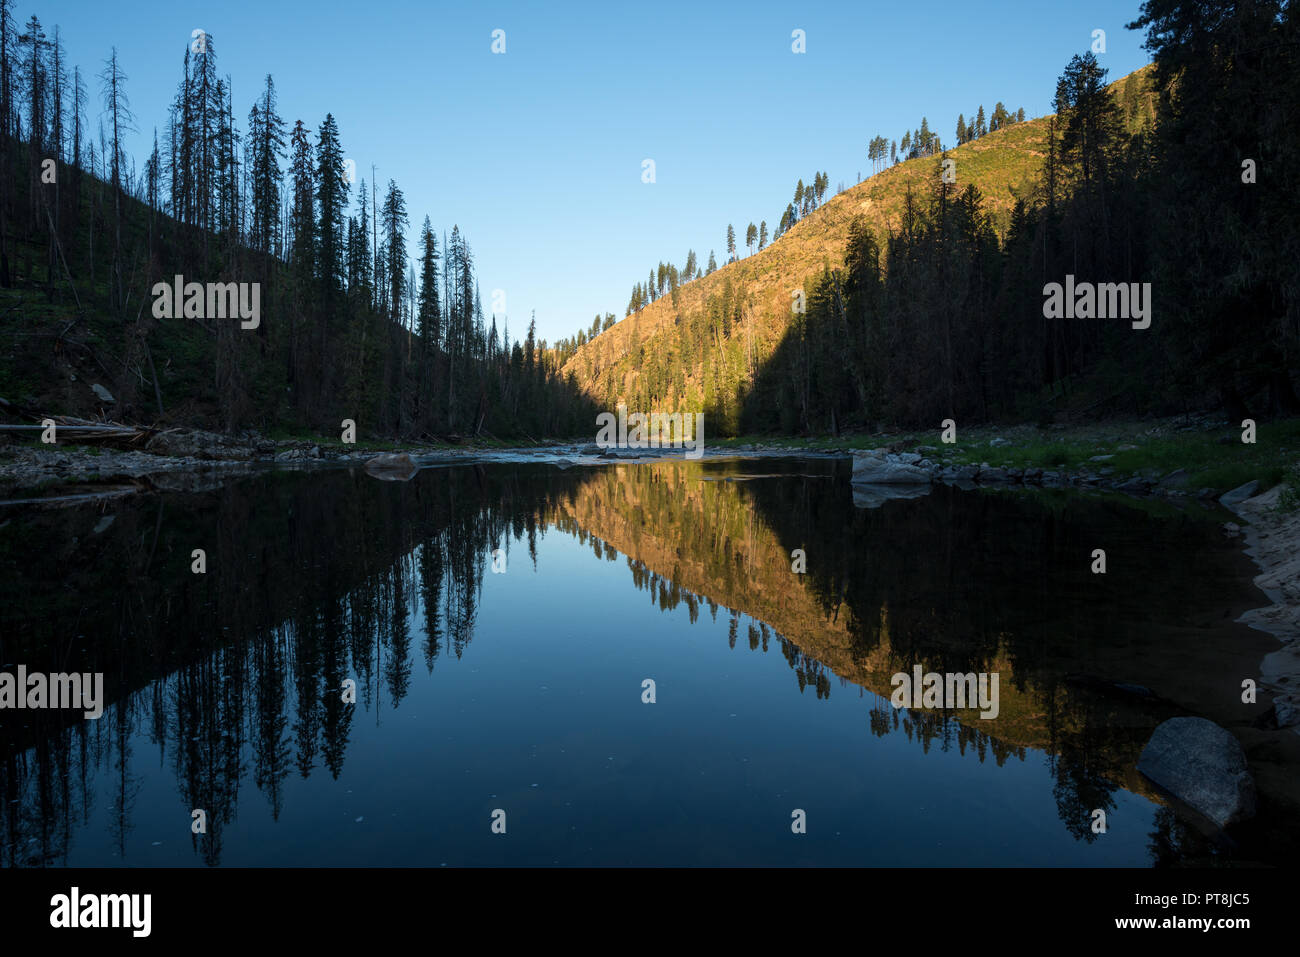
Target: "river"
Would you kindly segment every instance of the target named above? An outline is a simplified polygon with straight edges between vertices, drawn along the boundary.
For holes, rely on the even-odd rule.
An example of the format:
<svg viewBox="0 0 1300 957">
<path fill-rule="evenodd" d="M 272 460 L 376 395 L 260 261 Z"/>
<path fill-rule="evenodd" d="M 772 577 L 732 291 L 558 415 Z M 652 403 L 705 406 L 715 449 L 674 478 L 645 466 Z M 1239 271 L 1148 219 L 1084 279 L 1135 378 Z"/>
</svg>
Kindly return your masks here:
<svg viewBox="0 0 1300 957">
<path fill-rule="evenodd" d="M 406 865 L 1157 865 L 1267 861 L 1293 853 L 1299 825 L 1262 816 L 1235 847 L 1213 840 L 1182 820 L 1133 767 L 1154 726 L 1169 716 L 1199 713 L 1228 726 L 1252 719 L 1239 686 L 1276 642 L 1233 621 L 1243 608 L 1264 604 L 1245 558 L 1208 510 L 1066 490 L 936 488 L 922 497 L 855 501 L 846 459 L 670 459 L 648 464 L 477 463 L 424 468 L 409 481 L 378 481 L 361 470 L 265 471 L 198 493 L 162 493 L 56 509 L 12 509 L 0 515 L 0 666 L 52 673 L 103 673 L 105 706 L 98 720 L 70 710 L 0 710 L 0 862 L 3 866 Z M 971 708 L 893 706 L 894 675 L 924 672 L 998 675 L 996 718 Z M 1107 551 L 1106 574 L 1091 570 L 1096 548 Z"/>
</svg>

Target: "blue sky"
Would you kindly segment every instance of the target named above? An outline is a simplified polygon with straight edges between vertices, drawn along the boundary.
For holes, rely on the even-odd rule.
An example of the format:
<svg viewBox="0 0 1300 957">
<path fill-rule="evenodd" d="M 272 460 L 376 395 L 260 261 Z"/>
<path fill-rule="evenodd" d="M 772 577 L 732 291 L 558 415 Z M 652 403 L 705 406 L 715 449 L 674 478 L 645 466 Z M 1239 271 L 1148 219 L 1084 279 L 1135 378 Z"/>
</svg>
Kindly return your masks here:
<svg viewBox="0 0 1300 957">
<path fill-rule="evenodd" d="M 162 129 L 192 29 L 212 34 L 221 75 L 231 75 L 241 129 L 266 73 L 274 74 L 282 116 L 316 129 L 327 111 L 338 120 L 345 152 L 368 182 L 373 162 L 382 188 L 391 176 L 404 191 L 414 234 L 427 214 L 440 233 L 458 223 L 474 251 L 485 309 L 491 310 L 493 290 L 503 290 L 512 336 L 519 337 L 535 309 L 539 336 L 555 341 L 609 310 L 622 318 L 632 285 L 661 260 L 682 264 L 690 247 L 706 262 L 710 248 L 723 260 L 726 226 L 778 221 L 798 179 L 825 169 L 833 189 L 868 174 L 867 143 L 877 133 L 896 140 L 926 117 L 947 143 L 953 141 L 956 116 L 1001 101 L 1034 117 L 1048 112 L 1056 78 L 1072 55 L 1088 50 L 1095 28 L 1106 31 L 1106 52 L 1098 57 L 1114 79 L 1149 62 L 1140 35 L 1123 27 L 1138 14 L 1139 1 L 969 3 L 965 2 L 588 3 L 242 2 L 44 1 L 38 6 L 18 0 L 13 15 L 22 24 L 35 12 L 49 34 L 58 23 L 70 60 L 93 78 L 116 44 L 139 131 L 128 146 L 142 166 L 155 125 Z M 491 53 L 494 29 L 505 30 L 506 53 Z M 642 160 L 654 159 L 656 183 L 642 183 Z M 790 50 L 795 28 L 806 34 L 806 54 Z M 97 111 L 98 81 L 87 82 Z"/>
</svg>

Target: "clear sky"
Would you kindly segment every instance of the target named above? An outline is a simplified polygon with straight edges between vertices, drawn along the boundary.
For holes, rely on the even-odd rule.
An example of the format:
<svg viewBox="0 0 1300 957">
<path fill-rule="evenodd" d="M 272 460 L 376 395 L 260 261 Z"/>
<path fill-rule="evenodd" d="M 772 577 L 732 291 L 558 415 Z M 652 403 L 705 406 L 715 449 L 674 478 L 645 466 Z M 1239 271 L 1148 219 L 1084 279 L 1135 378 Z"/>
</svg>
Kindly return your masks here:
<svg viewBox="0 0 1300 957">
<path fill-rule="evenodd" d="M 535 309 L 539 335 L 554 342 L 609 310 L 622 319 L 631 289 L 661 260 L 682 264 L 690 247 L 704 264 L 711 248 L 723 262 L 727 223 L 734 223 L 740 244 L 749 221 L 774 228 L 798 181 L 827 170 L 832 191 L 868 174 L 867 144 L 876 133 L 896 140 L 926 117 L 947 144 L 953 142 L 956 118 L 999 101 L 1032 117 L 1048 113 L 1056 79 L 1071 56 L 1089 50 L 1094 29 L 1105 30 L 1106 52 L 1098 56 L 1113 80 L 1149 61 L 1138 33 L 1123 29 L 1139 12 L 1138 0 L 962 2 L 702 2 L 489 3 L 367 2 L 131 0 L 17 0 L 13 16 L 22 24 L 35 12 L 50 35 L 59 24 L 70 64 L 83 68 L 95 110 L 100 108 L 97 72 L 115 44 L 139 131 L 128 147 L 141 168 L 179 82 L 184 51 L 196 27 L 212 35 L 220 74 L 232 76 L 237 120 L 242 130 L 266 72 L 275 77 L 281 115 L 316 130 L 327 111 L 336 115 L 345 152 L 368 182 L 375 163 L 381 188 L 391 176 L 405 193 L 414 236 L 427 213 L 440 235 L 458 223 L 475 256 L 484 308 L 491 312 L 493 291 L 502 289 L 512 337 L 519 338 Z M 491 52 L 495 29 L 505 30 L 505 54 Z M 655 183 L 641 182 L 644 159 L 655 161 Z M 806 53 L 791 52 L 796 28 L 806 35 Z"/>
</svg>

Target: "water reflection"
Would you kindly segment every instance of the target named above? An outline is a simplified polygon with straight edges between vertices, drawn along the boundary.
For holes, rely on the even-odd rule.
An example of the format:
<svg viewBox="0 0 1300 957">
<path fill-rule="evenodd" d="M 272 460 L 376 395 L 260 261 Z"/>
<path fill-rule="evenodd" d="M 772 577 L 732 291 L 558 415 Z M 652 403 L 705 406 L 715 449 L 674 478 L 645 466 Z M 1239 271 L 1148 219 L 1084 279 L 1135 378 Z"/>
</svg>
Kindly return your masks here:
<svg viewBox="0 0 1300 957">
<path fill-rule="evenodd" d="M 1163 808 L 1132 766 L 1154 725 L 1172 714 L 1209 711 L 1224 666 L 1261 657 L 1265 640 L 1223 623 L 1222 606 L 1254 601 L 1214 524 L 1055 494 L 935 493 L 874 508 L 855 508 L 844 465 L 831 462 L 672 462 L 562 470 L 549 466 L 482 465 L 424 470 L 410 483 L 380 483 L 358 472 L 264 475 L 206 493 L 161 495 L 110 505 L 116 518 L 104 529 L 98 507 L 0 515 L 0 593 L 5 609 L 0 664 L 39 670 L 104 672 L 108 706 L 98 722 L 67 711 L 0 711 L 0 857 L 7 866 L 142 862 L 136 828 L 203 808 L 208 830 L 190 836 L 192 859 L 218 865 L 255 787 L 292 864 L 302 828 L 327 843 L 338 825 L 314 819 L 312 791 L 285 813 L 292 782 L 341 781 L 350 759 L 397 792 L 426 741 L 533 735 L 513 683 L 526 668 L 496 659 L 465 721 L 518 718 L 507 733 L 456 725 L 424 695 L 405 725 L 395 723 L 448 657 L 462 659 L 475 635 L 497 548 L 508 571 L 493 583 L 538 654 L 563 660 L 567 629 L 586 615 L 594 587 L 617 589 L 606 601 L 650 603 L 675 621 L 683 609 L 690 629 L 724 629 L 728 655 L 781 653 L 793 692 L 826 703 L 842 694 L 864 699 L 852 711 L 874 739 L 905 740 L 913 755 L 955 754 L 1000 769 L 1044 760 L 1060 829 L 1079 847 L 1096 844 L 1093 811 L 1151 807 L 1140 859 L 1156 865 L 1223 855 Z M 986 722 L 977 713 L 890 708 L 890 676 L 917 663 L 938 672 L 999 672 L 1001 714 Z M 655 639 L 630 611 L 600 647 L 610 658 L 574 660 L 577 684 L 622 681 L 621 661 Z M 543 542 L 556 535 L 583 548 L 583 555 L 555 552 L 566 573 L 547 587 L 559 606 L 518 588 L 518 569 L 544 572 Z M 610 823 L 612 844 L 575 850 L 574 861 L 637 863 L 648 849 Z M 679 790 L 670 797 L 677 829 L 699 822 L 705 791 Z M 912 863 L 863 839 L 860 847 L 825 849 L 856 863 Z M 756 732 L 746 743 L 772 768 L 790 759 L 790 744 Z M 699 699 L 675 720 L 693 736 L 711 727 Z M 915 764 L 893 749 L 872 754 L 880 775 Z M 1113 573 L 1093 577 L 1087 558 L 1100 543 L 1109 549 Z M 574 767 L 575 795 L 604 786 Z M 207 550 L 207 574 L 190 572 L 192 549 Z M 701 742 L 674 744 L 716 764 Z M 382 863 L 361 848 L 341 863 Z M 471 799 L 443 776 L 448 802 Z M 791 570 L 795 548 L 807 554 L 806 574 Z M 1115 686 L 1117 681 L 1153 688 L 1146 696 Z M 742 662 L 742 680 L 759 685 L 758 673 Z M 1215 719 L 1241 720 L 1227 701 Z M 347 681 L 355 681 L 356 705 L 344 701 Z M 617 583 L 598 569 L 622 565 Z M 107 830 L 111 851 L 91 835 Z M 971 819 L 972 832 L 998 826 Z"/>
</svg>

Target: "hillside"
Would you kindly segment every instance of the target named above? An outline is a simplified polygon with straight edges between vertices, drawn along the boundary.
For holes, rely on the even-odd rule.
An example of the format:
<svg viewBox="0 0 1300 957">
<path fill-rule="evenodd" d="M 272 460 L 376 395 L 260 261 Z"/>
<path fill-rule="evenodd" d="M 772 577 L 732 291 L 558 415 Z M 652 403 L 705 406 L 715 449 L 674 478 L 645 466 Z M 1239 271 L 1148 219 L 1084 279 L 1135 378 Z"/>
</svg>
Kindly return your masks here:
<svg viewBox="0 0 1300 957">
<path fill-rule="evenodd" d="M 201 52 L 178 43 L 179 86 L 164 116 L 131 116 L 129 84 L 113 51 L 104 65 L 114 90 L 103 119 L 113 141 L 89 139 L 83 97 L 49 96 L 40 82 L 13 96 L 7 84 L 0 99 L 0 398 L 5 399 L 3 425 L 28 425 L 58 415 L 146 424 L 295 435 L 338 436 L 348 419 L 360 440 L 460 441 L 463 436 L 503 439 L 574 433 L 595 414 L 557 376 L 558 359 L 537 348 L 533 335 L 509 342 L 482 308 L 471 245 L 458 223 L 437 227 L 408 203 L 398 182 L 369 183 L 352 175 L 334 113 L 310 121 L 280 115 L 274 78 L 264 74 L 253 102 L 237 100 L 231 90 L 251 89 L 222 71 L 209 35 Z M 30 51 L 0 42 L 0 76 L 60 77 L 67 69 L 92 74 L 67 60 L 57 27 L 49 42 L 36 16 L 26 26 Z M 159 121 L 151 155 L 131 158 L 120 135 L 134 123 L 145 130 Z M 255 313 L 233 323 L 215 293 L 233 283 Z M 175 311 L 155 292 L 176 282 L 201 293 Z"/>
<path fill-rule="evenodd" d="M 924 205 L 945 157 L 954 160 L 958 191 L 973 183 L 983 197 L 984 208 L 999 236 L 1005 236 L 1017 198 L 1031 199 L 1046 161 L 1049 116 L 1016 123 L 941 154 L 903 161 L 828 199 L 763 250 L 679 287 L 674 295 L 665 295 L 584 344 L 562 368 L 588 397 L 610 409 L 621 401 L 636 409 L 696 410 L 715 407 L 706 379 L 706 340 L 723 363 L 733 359 L 739 368 L 742 395 L 790 331 L 792 291 L 804 288 L 826 268 L 842 267 L 852 223 L 863 220 L 880 241 L 900 228 L 907 195 Z M 1148 66 L 1134 73 L 1139 107 L 1123 118 L 1131 130 L 1148 124 L 1155 114 Z M 723 333 L 711 330 L 706 314 L 711 310 L 723 312 Z M 1117 101 L 1130 77 L 1123 77 L 1108 86 Z M 734 317 L 727 331 L 727 313 Z"/>
</svg>

